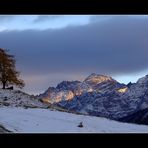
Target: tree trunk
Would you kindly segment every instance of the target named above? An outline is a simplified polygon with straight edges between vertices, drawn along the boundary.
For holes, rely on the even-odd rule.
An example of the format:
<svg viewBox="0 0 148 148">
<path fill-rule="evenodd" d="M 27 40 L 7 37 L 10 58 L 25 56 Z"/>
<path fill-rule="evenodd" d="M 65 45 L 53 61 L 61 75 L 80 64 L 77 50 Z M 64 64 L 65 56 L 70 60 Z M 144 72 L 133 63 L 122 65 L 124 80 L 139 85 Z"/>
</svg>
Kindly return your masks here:
<svg viewBox="0 0 148 148">
<path fill-rule="evenodd" d="M 7 83 L 3 82 L 3 88 L 1 89 L 5 89 L 5 86 L 6 84 Z"/>
</svg>

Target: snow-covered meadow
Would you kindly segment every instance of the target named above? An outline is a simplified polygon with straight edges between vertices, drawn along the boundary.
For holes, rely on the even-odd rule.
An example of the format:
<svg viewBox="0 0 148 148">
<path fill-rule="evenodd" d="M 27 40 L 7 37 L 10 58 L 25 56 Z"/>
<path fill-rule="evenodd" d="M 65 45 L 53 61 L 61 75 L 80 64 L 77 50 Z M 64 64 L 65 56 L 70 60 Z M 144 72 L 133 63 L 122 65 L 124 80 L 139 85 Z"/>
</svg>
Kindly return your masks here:
<svg viewBox="0 0 148 148">
<path fill-rule="evenodd" d="M 122 123 L 106 119 L 107 118 L 93 117 L 81 115 L 77 115 L 69 113 L 62 112 L 56 111 L 52 111 L 48 109 L 26 109 L 15 107 L 1 107 L 0 110 L 0 125 L 2 125 L 9 130 L 15 133 L 148 133 L 148 126 L 144 125 L 138 125 L 134 124 Z M 80 122 L 83 122 L 83 126 L 82 128 L 78 127 L 78 126 Z"/>
</svg>

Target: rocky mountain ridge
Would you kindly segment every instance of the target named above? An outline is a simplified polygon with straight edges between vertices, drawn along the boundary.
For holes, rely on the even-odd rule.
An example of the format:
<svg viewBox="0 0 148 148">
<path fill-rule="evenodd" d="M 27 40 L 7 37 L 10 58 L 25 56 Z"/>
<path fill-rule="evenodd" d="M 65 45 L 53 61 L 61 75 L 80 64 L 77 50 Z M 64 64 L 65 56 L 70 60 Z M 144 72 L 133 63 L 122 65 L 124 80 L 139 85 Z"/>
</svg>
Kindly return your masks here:
<svg viewBox="0 0 148 148">
<path fill-rule="evenodd" d="M 94 73 L 89 76 L 82 82 L 78 81 L 64 81 L 59 84 L 58 84 L 56 88 L 50 87 L 49 88 L 46 92 L 40 95 L 39 94 L 39 98 L 48 103 L 50 103 L 68 110 L 80 113 L 88 114 L 89 115 L 105 117 L 112 119 L 118 120 L 119 119 L 127 116 L 136 112 L 140 110 L 142 110 L 148 107 L 148 74 L 144 77 L 139 79 L 136 83 L 130 83 L 126 85 L 118 82 L 112 78 L 108 76 L 101 75 L 95 74 Z"/>
</svg>

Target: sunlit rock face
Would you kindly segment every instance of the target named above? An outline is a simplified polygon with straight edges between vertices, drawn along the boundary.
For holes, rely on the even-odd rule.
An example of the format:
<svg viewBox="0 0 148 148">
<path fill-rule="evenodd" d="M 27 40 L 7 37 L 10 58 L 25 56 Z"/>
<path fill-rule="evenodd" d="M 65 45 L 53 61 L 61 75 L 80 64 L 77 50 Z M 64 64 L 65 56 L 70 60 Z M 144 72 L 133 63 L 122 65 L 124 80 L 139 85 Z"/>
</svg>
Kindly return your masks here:
<svg viewBox="0 0 148 148">
<path fill-rule="evenodd" d="M 64 81 L 60 83 L 59 83 L 56 88 L 56 89 L 61 90 L 75 90 L 76 87 L 80 87 L 78 86 L 82 83 L 79 81 Z"/>
<path fill-rule="evenodd" d="M 87 85 L 91 86 L 92 90 L 99 93 L 99 92 L 102 93 L 103 93 L 114 90 L 121 88 L 126 86 L 123 84 L 121 84 L 112 78 L 108 76 L 101 75 L 93 73 L 94 74 L 92 74 L 85 79 L 83 83 L 87 84 Z"/>
<path fill-rule="evenodd" d="M 128 89 L 128 87 L 124 87 L 126 88 L 122 88 L 118 89 L 118 92 L 123 93 L 125 93 Z"/>
<path fill-rule="evenodd" d="M 112 79 L 112 78 L 108 76 L 100 75 L 93 73 L 91 75 L 87 77 L 84 81 L 85 83 L 90 85 L 93 86 L 97 86 L 95 85 L 99 84 L 103 82 L 114 81 L 116 82 L 116 81 Z"/>
<path fill-rule="evenodd" d="M 70 100 L 74 97 L 74 96 L 73 92 L 68 90 L 63 90 L 65 91 L 60 91 L 56 93 L 53 93 L 51 96 L 51 98 L 55 98 L 53 100 L 53 102 L 59 102 L 63 100 L 67 100 L 65 101 Z"/>
<path fill-rule="evenodd" d="M 47 99 L 51 100 L 49 102 L 51 103 L 58 102 L 66 100 L 70 100 L 74 98 L 75 96 L 79 96 L 83 94 L 85 92 L 90 92 L 94 91 L 92 87 L 84 82 L 76 81 L 64 81 L 60 83 L 59 83 L 56 88 L 52 87 L 49 87 L 45 92 L 45 93 L 39 95 L 38 97 L 42 99 L 46 98 L 46 102 L 48 102 Z"/>
<path fill-rule="evenodd" d="M 71 100 L 74 96 L 73 92 L 69 90 L 62 90 L 64 91 L 56 89 L 54 87 L 54 89 L 50 87 L 49 87 L 47 91 L 43 94 L 38 96 L 38 97 L 42 99 L 42 101 L 46 103 L 50 103 L 59 102 L 65 100 Z"/>
<path fill-rule="evenodd" d="M 49 98 L 49 97 L 45 98 L 42 98 L 42 102 L 52 104 L 52 100 L 50 99 Z"/>
</svg>

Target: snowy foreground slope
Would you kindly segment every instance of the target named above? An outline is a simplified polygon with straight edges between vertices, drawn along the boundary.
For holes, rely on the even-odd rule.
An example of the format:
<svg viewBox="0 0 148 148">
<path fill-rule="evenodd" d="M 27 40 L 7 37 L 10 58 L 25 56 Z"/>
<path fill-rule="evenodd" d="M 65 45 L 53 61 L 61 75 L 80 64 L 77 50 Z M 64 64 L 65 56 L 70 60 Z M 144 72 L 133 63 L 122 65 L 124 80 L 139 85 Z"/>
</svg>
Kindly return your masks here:
<svg viewBox="0 0 148 148">
<path fill-rule="evenodd" d="M 31 108 L 44 108 L 48 107 L 46 105 L 42 103 L 37 99 L 33 96 L 30 96 L 30 95 L 23 92 L 19 90 L 14 90 L 0 89 L 0 107 L 7 106 L 12 107 L 16 107 Z"/>
<path fill-rule="evenodd" d="M 1 107 L 0 110 L 0 125 L 2 125 L 7 129 L 15 133 L 72 133 L 123 133 L 148 133 L 148 126 L 131 124 L 126 123 L 122 123 L 98 117 L 93 117 L 81 115 L 77 115 L 69 113 L 62 112 L 56 111 L 52 111 L 48 109 L 36 109 L 38 108 L 32 109 L 27 109 L 15 107 Z M 85 126 L 81 128 L 79 127 L 78 126 L 80 122 L 83 122 L 83 126 Z"/>
</svg>

